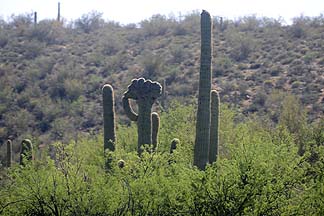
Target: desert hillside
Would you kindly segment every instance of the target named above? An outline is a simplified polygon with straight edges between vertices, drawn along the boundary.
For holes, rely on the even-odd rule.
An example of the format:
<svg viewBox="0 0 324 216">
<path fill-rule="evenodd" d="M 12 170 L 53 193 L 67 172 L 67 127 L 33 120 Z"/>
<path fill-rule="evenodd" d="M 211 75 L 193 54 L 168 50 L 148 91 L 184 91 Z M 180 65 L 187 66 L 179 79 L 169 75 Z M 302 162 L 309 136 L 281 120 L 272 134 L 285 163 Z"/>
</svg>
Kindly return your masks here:
<svg viewBox="0 0 324 216">
<path fill-rule="evenodd" d="M 8 136 L 19 137 L 31 136 L 39 138 L 41 142 L 48 143 L 54 140 L 70 140 L 79 132 L 97 132 L 102 126 L 101 88 L 106 82 L 114 86 L 120 123 L 125 121 L 121 105 L 121 96 L 133 78 L 142 77 L 166 83 L 167 103 L 175 99 L 186 104 L 195 103 L 198 86 L 200 47 L 199 13 L 192 13 L 180 18 L 156 15 L 137 24 L 121 25 L 103 20 L 100 13 L 91 12 L 72 22 L 59 22 L 52 20 L 44 20 L 35 24 L 32 17 L 28 15 L 13 16 L 10 20 L 0 21 L 0 143 L 4 142 Z M 244 114 L 256 113 L 260 115 L 269 115 L 275 124 L 278 120 L 279 114 L 272 110 L 280 105 L 283 93 L 287 92 L 296 96 L 307 110 L 310 122 L 324 115 L 324 16 L 312 17 L 296 17 L 292 25 L 285 25 L 282 21 L 269 18 L 258 18 L 251 16 L 232 21 L 214 17 L 213 22 L 213 87 L 219 91 L 222 103 L 228 103 Z"/>
</svg>

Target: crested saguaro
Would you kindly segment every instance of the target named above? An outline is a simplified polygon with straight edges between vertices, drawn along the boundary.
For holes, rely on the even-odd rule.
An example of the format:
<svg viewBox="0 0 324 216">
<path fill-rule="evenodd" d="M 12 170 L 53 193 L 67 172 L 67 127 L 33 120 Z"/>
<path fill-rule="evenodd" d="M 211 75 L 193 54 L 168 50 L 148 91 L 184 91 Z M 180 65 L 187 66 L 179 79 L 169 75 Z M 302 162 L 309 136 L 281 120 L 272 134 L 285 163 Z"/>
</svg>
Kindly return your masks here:
<svg viewBox="0 0 324 216">
<path fill-rule="evenodd" d="M 153 82 L 150 80 L 145 80 L 144 78 L 133 79 L 131 84 L 128 86 L 128 90 L 124 93 L 123 98 L 123 106 L 127 116 L 133 121 L 136 121 L 138 126 L 138 153 L 141 154 L 143 149 L 141 147 L 145 144 L 153 144 L 154 148 L 157 141 L 157 136 L 159 124 L 157 113 L 153 113 L 154 123 L 152 126 L 152 108 L 153 104 L 157 98 L 161 96 L 162 92 L 162 86 L 157 82 Z M 131 106 L 130 107 L 129 99 L 136 100 L 138 105 L 138 114 L 134 112 Z M 153 140 L 152 137 L 152 131 L 153 133 Z"/>
<path fill-rule="evenodd" d="M 199 169 L 204 170 L 206 165 L 209 161 L 209 157 L 210 133 L 210 115 L 211 101 L 210 97 L 211 89 L 211 60 L 212 56 L 211 35 L 211 16 L 207 11 L 203 10 L 201 14 L 201 47 L 200 70 L 199 88 L 198 101 L 197 120 L 196 127 L 196 135 L 194 151 L 194 163 Z"/>
</svg>

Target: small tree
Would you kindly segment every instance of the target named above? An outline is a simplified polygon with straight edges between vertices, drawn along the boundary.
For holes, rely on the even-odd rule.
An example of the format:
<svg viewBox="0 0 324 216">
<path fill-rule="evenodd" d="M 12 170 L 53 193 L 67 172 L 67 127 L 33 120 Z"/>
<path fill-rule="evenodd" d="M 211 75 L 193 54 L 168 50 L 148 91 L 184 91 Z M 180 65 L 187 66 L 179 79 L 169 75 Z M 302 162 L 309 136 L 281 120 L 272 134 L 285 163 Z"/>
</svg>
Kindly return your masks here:
<svg viewBox="0 0 324 216">
<path fill-rule="evenodd" d="M 96 11 L 92 11 L 92 12 L 82 15 L 81 18 L 77 19 L 75 23 L 76 28 L 80 29 L 86 33 L 88 33 L 95 30 L 100 28 L 104 22 L 102 18 L 102 13 Z"/>
</svg>

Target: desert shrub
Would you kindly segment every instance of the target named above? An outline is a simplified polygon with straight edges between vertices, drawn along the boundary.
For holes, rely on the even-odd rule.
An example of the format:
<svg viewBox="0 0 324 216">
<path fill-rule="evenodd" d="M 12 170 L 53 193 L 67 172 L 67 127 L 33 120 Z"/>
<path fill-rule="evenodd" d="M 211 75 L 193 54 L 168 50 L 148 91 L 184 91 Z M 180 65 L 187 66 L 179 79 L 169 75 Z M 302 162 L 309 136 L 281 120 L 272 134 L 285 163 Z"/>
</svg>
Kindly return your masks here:
<svg viewBox="0 0 324 216">
<path fill-rule="evenodd" d="M 153 36 L 164 35 L 168 31 L 170 26 L 173 26 L 173 22 L 165 17 L 164 15 L 156 14 L 157 15 L 153 15 L 150 19 L 142 21 L 140 24 L 140 25 L 143 30 L 143 34 L 146 36 Z"/>
<path fill-rule="evenodd" d="M 228 38 L 228 42 L 231 49 L 230 54 L 233 59 L 237 61 L 242 61 L 248 58 L 251 52 L 256 48 L 257 44 L 257 42 L 253 38 L 246 34 L 239 32 L 234 31 L 230 31 L 226 33 L 226 34 Z"/>
<path fill-rule="evenodd" d="M 1 30 L 0 35 L 0 48 L 2 48 L 6 46 L 9 40 L 9 36 L 5 31 Z"/>
<path fill-rule="evenodd" d="M 22 50 L 23 54 L 26 59 L 34 59 L 39 56 L 41 55 L 44 50 L 45 46 L 46 45 L 35 40 L 31 40 L 29 41 L 23 45 Z"/>
<path fill-rule="evenodd" d="M 219 159 L 216 163 L 207 166 L 206 171 L 200 171 L 192 166 L 193 126 L 195 113 L 193 107 L 174 104 L 169 112 L 161 115 L 160 149 L 153 153 L 144 152 L 140 158 L 130 147 L 124 147 L 136 141 L 136 127 L 119 126 L 116 152 L 105 152 L 111 159 L 111 166 L 108 171 L 104 165 L 105 161 L 102 136 L 82 137 L 78 141 L 67 144 L 58 143 L 54 144 L 56 155 L 55 160 L 48 158 L 36 161 L 31 161 L 24 167 L 15 165 L 6 172 L 7 178 L 0 189 L 0 214 L 5 215 L 171 215 L 281 215 L 302 214 L 307 211 L 317 215 L 322 213 L 323 205 L 316 200 L 322 200 L 321 183 L 323 165 L 321 144 L 323 135 L 320 125 L 316 125 L 309 135 L 312 148 L 308 149 L 304 157 L 298 157 L 294 138 L 286 128 L 281 126 L 270 129 L 254 119 L 247 119 L 240 123 L 235 123 L 236 114 L 225 106 L 221 106 L 221 146 Z M 173 153 L 169 155 L 170 140 L 174 137 L 181 137 L 181 144 Z M 118 162 L 121 158 L 124 162 L 124 167 L 119 167 Z"/>
<path fill-rule="evenodd" d="M 72 101 L 76 100 L 80 97 L 83 92 L 83 86 L 80 80 L 74 79 L 70 79 L 72 80 L 65 80 L 64 83 L 63 83 L 66 95 L 67 98 Z"/>
<path fill-rule="evenodd" d="M 216 57 L 215 64 L 213 67 L 213 74 L 217 77 L 222 76 L 226 76 L 226 73 L 231 70 L 233 66 L 233 61 L 232 63 L 231 59 L 226 56 L 221 56 L 217 58 Z"/>
<path fill-rule="evenodd" d="M 42 42 L 44 42 L 48 44 L 60 44 L 65 40 L 63 36 L 64 36 L 64 29 L 61 23 L 55 21 L 47 20 L 41 20 L 35 27 L 30 29 L 29 38 L 34 38 Z"/>
<path fill-rule="evenodd" d="M 172 49 L 170 50 L 172 57 L 172 62 L 174 63 L 178 63 L 178 64 L 182 62 L 185 58 L 186 54 L 184 50 L 184 47 L 183 47 L 179 45 L 176 45 L 170 48 Z"/>
<path fill-rule="evenodd" d="M 85 14 L 84 14 L 79 18 L 76 20 L 74 24 L 76 28 L 81 30 L 86 33 L 89 33 L 98 29 L 102 27 L 103 25 L 102 13 L 96 11 L 92 11 L 92 12 Z"/>
<path fill-rule="evenodd" d="M 9 27 L 15 29 L 15 34 L 16 32 L 17 36 L 21 36 L 25 35 L 29 28 L 32 24 L 33 20 L 32 14 L 30 13 L 24 13 L 26 14 L 14 15 L 14 14 L 11 16 L 8 25 L 9 23 Z"/>
<path fill-rule="evenodd" d="M 293 23 L 290 28 L 290 32 L 293 37 L 298 38 L 302 38 L 306 37 L 307 33 L 309 18 L 309 17 L 300 16 L 293 19 Z"/>
<path fill-rule="evenodd" d="M 163 61 L 161 57 L 152 53 L 148 53 L 144 55 L 143 56 L 141 60 L 143 67 L 144 71 L 143 72 L 143 77 L 146 77 L 144 78 L 149 79 L 153 80 L 162 72 L 163 66 Z"/>
</svg>

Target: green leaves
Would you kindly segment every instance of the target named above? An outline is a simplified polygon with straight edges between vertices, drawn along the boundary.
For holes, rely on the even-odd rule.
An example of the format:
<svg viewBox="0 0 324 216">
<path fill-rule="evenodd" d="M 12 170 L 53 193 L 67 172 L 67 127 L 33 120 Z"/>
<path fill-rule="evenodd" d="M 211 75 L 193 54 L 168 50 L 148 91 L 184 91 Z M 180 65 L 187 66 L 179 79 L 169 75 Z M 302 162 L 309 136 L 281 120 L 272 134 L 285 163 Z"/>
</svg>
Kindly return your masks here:
<svg viewBox="0 0 324 216">
<path fill-rule="evenodd" d="M 0 179 L 0 214 L 5 215 L 198 215 L 323 215 L 323 176 L 324 153 L 323 146 L 319 143 L 321 135 L 321 124 L 311 126 L 306 152 L 303 157 L 298 156 L 294 136 L 284 127 L 270 128 L 263 126 L 262 122 L 246 118 L 244 122 L 234 124 L 235 114 L 224 105 L 221 110 L 222 123 L 220 144 L 221 148 L 219 160 L 211 165 L 207 165 L 205 172 L 192 167 L 192 157 L 194 133 L 192 133 L 194 112 L 194 108 L 173 104 L 167 113 L 161 113 L 161 123 L 160 146 L 159 151 L 153 152 L 147 147 L 140 157 L 136 154 L 136 127 L 118 127 L 117 136 L 116 151 L 109 153 L 111 169 L 107 172 L 105 168 L 105 158 L 102 153 L 102 135 L 89 138 L 81 136 L 77 143 L 64 144 L 55 143 L 56 159 L 37 160 L 33 163 L 27 163 L 25 167 L 13 165 L 6 173 L 7 177 Z M 169 154 L 170 142 L 175 135 L 182 141 L 173 152 Z M 122 159 L 124 166 L 119 166 Z"/>
</svg>

